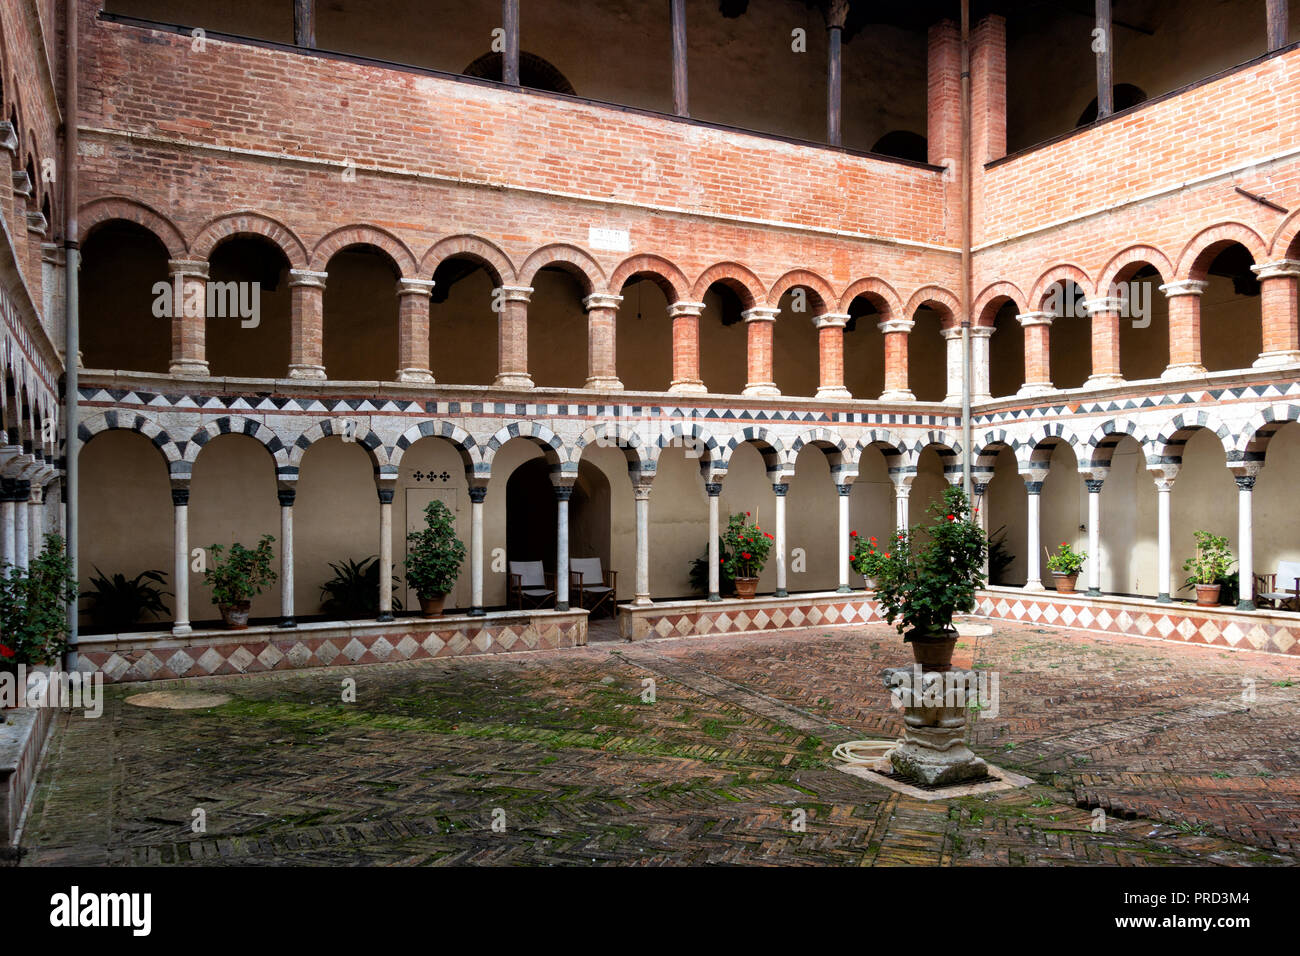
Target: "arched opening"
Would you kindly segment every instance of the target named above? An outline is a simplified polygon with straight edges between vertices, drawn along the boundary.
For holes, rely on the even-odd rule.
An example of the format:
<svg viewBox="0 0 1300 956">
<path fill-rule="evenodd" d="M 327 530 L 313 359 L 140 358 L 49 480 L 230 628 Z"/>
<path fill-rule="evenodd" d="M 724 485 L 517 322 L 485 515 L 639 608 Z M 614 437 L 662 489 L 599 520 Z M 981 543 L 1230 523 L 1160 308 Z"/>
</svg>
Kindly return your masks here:
<svg viewBox="0 0 1300 956">
<path fill-rule="evenodd" d="M 772 487 L 773 479 L 768 470 L 769 462 L 775 457 L 766 442 L 746 441 L 735 448 L 730 457 L 719 506 L 719 528 L 724 532 L 730 515 L 749 512 L 751 520 L 764 530 L 775 534 L 775 495 Z M 776 555 L 774 546 L 759 579 L 757 589 L 759 593 L 772 593 L 776 586 Z M 791 522 L 787 500 L 787 530 L 795 530 L 798 526 Z M 707 525 L 703 539 L 707 545 Z"/>
<path fill-rule="evenodd" d="M 539 270 L 532 281 L 533 292 L 528 306 L 528 349 L 529 367 L 536 385 L 546 387 L 582 388 L 587 378 L 588 366 L 588 320 L 582 301 L 592 290 L 586 276 L 559 266 L 551 266 Z"/>
<path fill-rule="evenodd" d="M 1064 542 L 1076 550 L 1086 551 L 1088 546 L 1087 521 L 1087 498 L 1083 479 L 1078 470 L 1078 462 L 1072 448 L 1066 441 L 1045 441 L 1039 445 L 1035 457 L 1041 461 L 1041 456 L 1046 452 L 1048 467 L 1041 491 L 1040 508 L 1040 541 L 1047 554 L 1055 554 Z M 1055 586 L 1053 575 L 1047 568 L 1045 554 L 1040 561 L 1043 585 L 1051 590 Z M 1087 582 L 1087 566 L 1080 581 Z"/>
<path fill-rule="evenodd" d="M 326 268 L 328 276 L 323 300 L 323 357 L 329 379 L 345 381 L 392 381 L 398 366 L 399 306 L 396 286 L 401 272 L 388 254 L 372 245 L 363 244 L 349 247 L 331 257 Z"/>
<path fill-rule="evenodd" d="M 828 307 L 815 291 L 805 286 L 794 286 L 781 297 L 773 335 L 773 379 L 783 395 L 811 397 L 816 394 L 820 383 L 820 361 L 819 332 L 813 321 L 813 317 L 825 313 Z"/>
<path fill-rule="evenodd" d="M 883 318 L 882 314 L 883 302 L 864 294 L 853 298 L 848 310 L 849 317 L 844 330 L 844 363 L 845 385 L 856 399 L 874 399 L 884 392 L 884 337 L 878 327 Z"/>
<path fill-rule="evenodd" d="M 920 162 L 928 162 L 928 142 L 925 136 L 906 130 L 894 130 L 879 138 L 870 149 L 872 153 Z"/>
<path fill-rule="evenodd" d="M 890 474 L 891 463 L 897 463 L 900 457 L 895 449 L 874 445 L 863 449 L 858 462 L 858 474 L 852 485 L 850 496 L 850 530 L 856 530 L 862 538 L 876 537 L 879 542 L 889 542 L 896 530 L 896 489 Z M 862 586 L 862 578 L 850 565 L 850 587 Z"/>
<path fill-rule="evenodd" d="M 1189 432 L 1181 449 L 1181 465 L 1172 491 L 1171 512 L 1171 565 L 1174 579 L 1171 590 L 1172 596 L 1195 600 L 1193 589 L 1181 590 L 1187 573 L 1183 571 L 1184 562 L 1195 555 L 1196 547 L 1194 531 L 1201 530 L 1228 537 L 1235 557 L 1239 552 L 1240 543 L 1237 538 L 1236 486 L 1231 473 L 1227 468 L 1225 451 L 1217 435 L 1207 428 L 1197 428 Z"/>
<path fill-rule="evenodd" d="M 753 306 L 753 300 L 748 291 L 737 283 L 721 281 L 711 284 L 703 298 L 704 306 L 699 321 L 699 356 L 701 377 L 709 393 L 740 394 L 747 383 L 747 328 L 740 314 Z"/>
<path fill-rule="evenodd" d="M 801 449 L 795 464 L 795 473 L 788 481 L 786 510 L 788 566 L 787 589 L 792 593 L 797 591 L 834 590 L 838 585 L 838 493 L 832 471 L 832 460 L 841 457 L 837 449 L 810 444 Z M 775 553 L 769 562 L 775 567 Z"/>
<path fill-rule="evenodd" d="M 1262 329 L 1259 279 L 1250 271 L 1255 259 L 1241 243 L 1225 242 L 1213 246 L 1198 258 L 1198 263 L 1205 261 L 1204 274 L 1194 265 L 1193 277 L 1203 279 L 1209 283 L 1200 301 L 1202 363 L 1208 371 L 1250 368 L 1262 350 Z"/>
<path fill-rule="evenodd" d="M 638 391 L 665 391 L 672 379 L 672 329 L 667 314 L 671 289 L 665 289 L 657 277 L 645 273 L 631 276 L 620 291 L 623 300 L 619 307 L 616 331 L 617 374 L 626 389 Z"/>
<path fill-rule="evenodd" d="M 1279 562 L 1300 562 L 1300 520 L 1293 505 L 1295 490 L 1300 483 L 1300 425 L 1290 421 L 1277 429 L 1267 441 L 1263 466 L 1259 473 L 1253 493 L 1254 572 L 1261 575 L 1277 571 Z M 1279 582 L 1279 587 L 1294 588 L 1294 581 Z M 1238 554 L 1242 544 L 1237 541 Z"/>
<path fill-rule="evenodd" d="M 991 303 L 985 312 L 994 330 L 989 341 L 990 362 L 989 379 L 991 397 L 1005 397 L 1015 395 L 1025 382 L 1024 343 L 1023 330 L 1017 319 L 1020 309 L 1012 299 L 1003 299 L 1001 304 Z"/>
<path fill-rule="evenodd" d="M 459 446 L 445 438 L 427 437 L 415 441 L 402 456 L 393 506 L 394 529 L 402 529 L 401 534 L 394 533 L 394 572 L 402 577 L 401 593 L 406 610 L 418 610 L 418 595 L 405 581 L 405 562 L 408 554 L 406 534 L 426 528 L 424 510 L 434 499 L 441 501 L 454 515 L 456 535 L 466 547 L 466 557 L 454 587 L 446 598 L 445 607 L 468 609 L 472 603 L 469 555 L 472 516 L 465 456 Z M 502 576 L 495 574 L 487 577 L 485 581 Z"/>
<path fill-rule="evenodd" d="M 927 510 L 931 504 L 942 501 L 945 490 L 950 486 L 946 471 L 957 462 L 952 450 L 939 445 L 932 444 L 925 447 L 918 457 L 916 476 L 913 480 L 909 497 L 909 514 L 908 525 L 928 525 L 933 521 Z"/>
<path fill-rule="evenodd" d="M 946 344 L 942 336 L 945 320 L 949 318 L 948 311 L 923 303 L 913 316 L 914 324 L 908 336 L 908 360 L 909 388 L 918 401 L 941 402 L 947 395 L 947 377 Z"/>
<path fill-rule="evenodd" d="M 528 88 L 571 95 L 576 95 L 572 84 L 555 66 L 540 56 L 522 49 L 519 54 L 519 77 L 520 85 Z M 478 57 L 462 71 L 462 75 L 502 81 L 503 53 L 489 52 Z"/>
<path fill-rule="evenodd" d="M 1027 492 L 1013 449 L 1003 444 L 994 456 L 993 471 L 984 495 L 984 502 L 990 546 L 989 565 L 989 585 L 1022 587 L 1026 581 L 1027 524 L 1028 516 Z"/>
<path fill-rule="evenodd" d="M 1166 281 L 1155 267 L 1147 263 L 1136 263 L 1117 274 L 1115 283 L 1129 304 L 1129 316 L 1120 315 L 1119 327 L 1120 369 L 1123 378 L 1129 381 L 1158 378 L 1168 365 L 1170 352 L 1168 306 L 1168 299 L 1158 288 Z"/>
<path fill-rule="evenodd" d="M 210 375 L 261 378 L 282 378 L 287 374 L 290 357 L 291 331 L 290 327 L 291 297 L 288 281 L 289 262 L 282 250 L 269 240 L 259 235 L 239 234 L 221 242 L 209 255 L 208 312 L 205 339 Z"/>
<path fill-rule="evenodd" d="M 432 277 L 434 283 L 430 300 L 430 364 L 437 382 L 464 385 L 491 385 L 499 371 L 498 340 L 498 313 L 493 309 L 494 293 L 501 280 L 481 262 L 468 256 L 453 256 L 440 261 Z"/>
<path fill-rule="evenodd" d="M 1106 593 L 1154 597 L 1166 589 L 1157 582 L 1157 496 L 1151 473 L 1146 468 L 1146 457 L 1142 446 L 1130 436 L 1122 435 L 1111 439 L 1093 455 L 1109 461 L 1100 495 L 1101 590 Z"/>
<path fill-rule="evenodd" d="M 557 505 L 554 488 L 550 480 L 550 467 L 543 457 L 536 457 L 523 462 L 512 471 L 507 481 L 506 498 L 506 556 L 508 562 L 541 561 L 548 571 L 554 571 L 557 548 Z"/>
<path fill-rule="evenodd" d="M 1127 83 L 1114 84 L 1112 89 L 1113 103 L 1113 111 L 1118 112 L 1140 104 L 1148 99 L 1147 94 L 1137 86 Z M 1098 108 L 1098 99 L 1094 97 L 1079 117 L 1076 127 L 1080 127 L 1092 124 L 1097 120 Z"/>
<path fill-rule="evenodd" d="M 579 468 L 570 503 L 570 558 L 600 558 L 602 569 L 611 569 L 612 513 L 612 498 L 610 482 L 601 468 L 584 458 L 579 463 Z"/>
<path fill-rule="evenodd" d="M 669 446 L 660 451 L 649 501 L 650 588 L 655 600 L 693 595 L 690 572 L 693 563 L 704 556 L 707 570 L 708 532 L 708 502 L 699 458 L 690 447 Z M 719 501 L 720 513 L 725 517 L 724 501 Z"/>
<path fill-rule="evenodd" d="M 629 599 L 635 594 L 636 534 L 633 476 L 635 455 L 630 448 L 594 443 L 583 447 L 579 465 L 579 474 L 571 504 L 571 554 L 575 557 L 601 557 L 603 569 L 617 572 L 615 600 Z"/>
<path fill-rule="evenodd" d="M 152 232 L 134 223 L 114 219 L 94 229 L 83 244 L 79 280 L 81 349 L 87 369 L 120 369 L 140 372 L 167 373 L 170 364 L 172 333 L 170 318 L 153 314 L 160 295 L 169 312 L 174 299 L 168 271 L 169 254 L 165 246 Z"/>
<path fill-rule="evenodd" d="M 1051 324 L 1049 338 L 1049 378 L 1056 389 L 1080 388 L 1091 374 L 1091 323 L 1083 304 L 1086 296 L 1083 289 L 1072 280 L 1062 280 L 1048 288 L 1043 311 L 1052 311 L 1056 317 Z"/>
</svg>

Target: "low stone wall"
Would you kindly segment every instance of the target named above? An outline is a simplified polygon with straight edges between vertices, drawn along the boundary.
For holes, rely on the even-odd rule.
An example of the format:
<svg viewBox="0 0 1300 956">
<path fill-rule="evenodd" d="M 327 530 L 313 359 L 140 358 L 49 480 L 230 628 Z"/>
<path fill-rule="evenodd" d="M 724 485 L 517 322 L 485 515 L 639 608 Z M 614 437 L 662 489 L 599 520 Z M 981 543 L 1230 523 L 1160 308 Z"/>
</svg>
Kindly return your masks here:
<svg viewBox="0 0 1300 956">
<path fill-rule="evenodd" d="M 165 632 L 83 637 L 80 642 L 78 668 L 88 672 L 102 669 L 106 682 L 126 682 L 414 660 L 463 655 L 546 650 L 587 644 L 587 612 L 577 611 L 492 612 L 484 616 L 451 615 L 429 620 L 414 618 L 385 622 L 327 622 L 302 624 L 295 628 L 253 627 L 243 631 L 197 630 L 181 637 Z"/>
<path fill-rule="evenodd" d="M 750 632 L 835 625 L 877 623 L 881 621 L 876 604 L 869 593 L 860 591 L 847 594 L 832 592 L 809 592 L 782 597 L 762 596 L 747 600 L 729 598 L 714 602 L 698 600 L 653 603 L 649 605 L 624 605 L 620 607 L 619 625 L 622 638 L 631 641 L 662 637 Z"/>
<path fill-rule="evenodd" d="M 0 847 L 16 846 L 18 827 L 25 807 L 35 786 L 36 772 L 44 745 L 58 710 L 51 708 L 19 708 L 0 712 L 0 760 Z"/>
</svg>

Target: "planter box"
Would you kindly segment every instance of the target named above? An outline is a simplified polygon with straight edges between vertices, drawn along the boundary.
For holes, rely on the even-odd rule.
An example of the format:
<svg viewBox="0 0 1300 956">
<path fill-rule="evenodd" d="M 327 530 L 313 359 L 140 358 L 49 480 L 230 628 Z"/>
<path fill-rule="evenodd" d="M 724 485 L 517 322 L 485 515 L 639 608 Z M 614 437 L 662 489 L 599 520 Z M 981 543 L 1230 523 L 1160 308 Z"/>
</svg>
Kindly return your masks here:
<svg viewBox="0 0 1300 956">
<path fill-rule="evenodd" d="M 35 789 L 36 774 L 44 746 L 58 711 L 51 708 L 20 708 L 0 711 L 0 718 L 6 721 L 0 725 L 0 846 L 8 847 L 16 845 L 18 827 L 24 811 Z"/>
</svg>

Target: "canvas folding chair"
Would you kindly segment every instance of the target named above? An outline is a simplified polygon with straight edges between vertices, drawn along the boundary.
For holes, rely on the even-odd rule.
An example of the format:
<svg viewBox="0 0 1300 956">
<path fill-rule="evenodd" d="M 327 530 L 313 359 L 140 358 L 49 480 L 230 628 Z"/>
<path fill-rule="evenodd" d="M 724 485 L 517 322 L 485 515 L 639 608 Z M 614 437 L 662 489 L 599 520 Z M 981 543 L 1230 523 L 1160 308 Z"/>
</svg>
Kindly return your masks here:
<svg viewBox="0 0 1300 956">
<path fill-rule="evenodd" d="M 570 590 L 576 597 L 578 606 L 588 610 L 594 618 L 597 609 L 605 607 L 611 617 L 615 615 L 616 603 L 616 571 L 603 571 L 600 557 L 591 558 L 570 558 Z"/>
<path fill-rule="evenodd" d="M 1300 562 L 1279 562 L 1276 572 L 1256 576 L 1260 586 L 1254 600 L 1255 606 L 1295 611 L 1300 610 Z"/>
<path fill-rule="evenodd" d="M 521 562 L 510 561 L 508 566 L 509 570 L 508 596 L 510 605 L 521 609 L 546 607 L 548 603 L 553 603 L 555 598 L 554 575 L 545 572 L 541 561 Z"/>
</svg>

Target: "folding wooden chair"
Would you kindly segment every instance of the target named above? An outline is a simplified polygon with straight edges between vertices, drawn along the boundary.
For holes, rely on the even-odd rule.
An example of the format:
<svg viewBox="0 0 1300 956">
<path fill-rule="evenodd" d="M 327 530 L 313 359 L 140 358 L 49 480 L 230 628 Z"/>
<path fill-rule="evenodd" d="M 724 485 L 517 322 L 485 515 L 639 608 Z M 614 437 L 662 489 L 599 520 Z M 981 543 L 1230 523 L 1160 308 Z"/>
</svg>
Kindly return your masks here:
<svg viewBox="0 0 1300 956">
<path fill-rule="evenodd" d="M 1294 611 L 1300 610 L 1300 562 L 1279 562 L 1276 572 L 1256 576 L 1260 586 L 1254 600 L 1255 606 Z M 1293 589 L 1286 589 L 1286 583 L 1293 583 Z M 1277 588 L 1280 580 L 1282 589 Z"/>
<path fill-rule="evenodd" d="M 510 561 L 508 566 L 509 570 L 508 596 L 510 605 L 521 609 L 546 607 L 548 602 L 553 604 L 555 596 L 554 575 L 545 572 L 541 561 L 521 562 Z"/>
<path fill-rule="evenodd" d="M 593 617 L 598 609 L 606 607 L 611 618 L 616 612 L 616 571 L 603 572 L 600 557 L 591 558 L 570 558 L 571 591 L 576 597 L 578 606 L 589 611 Z"/>
</svg>

